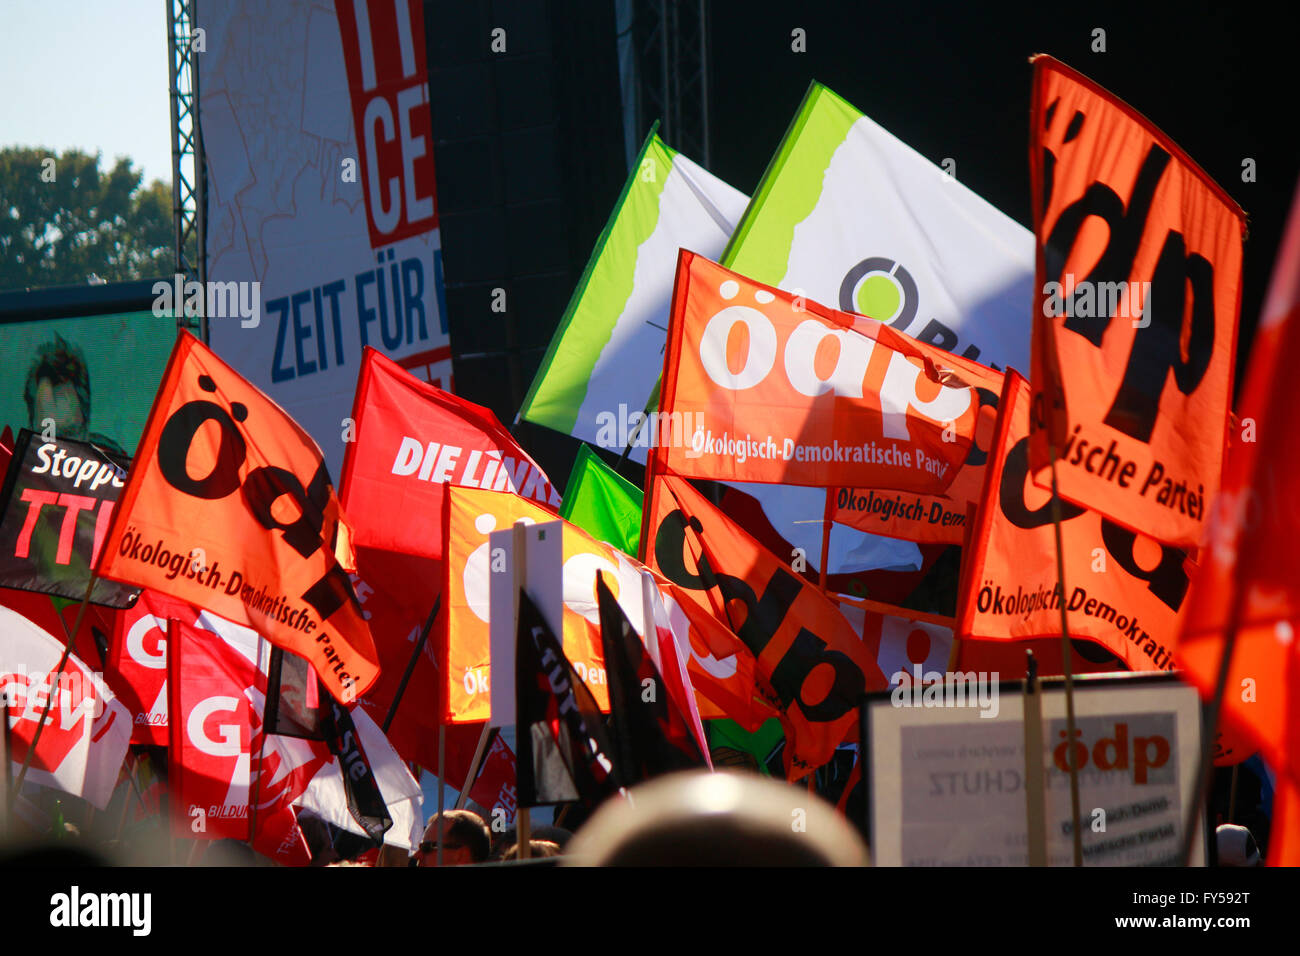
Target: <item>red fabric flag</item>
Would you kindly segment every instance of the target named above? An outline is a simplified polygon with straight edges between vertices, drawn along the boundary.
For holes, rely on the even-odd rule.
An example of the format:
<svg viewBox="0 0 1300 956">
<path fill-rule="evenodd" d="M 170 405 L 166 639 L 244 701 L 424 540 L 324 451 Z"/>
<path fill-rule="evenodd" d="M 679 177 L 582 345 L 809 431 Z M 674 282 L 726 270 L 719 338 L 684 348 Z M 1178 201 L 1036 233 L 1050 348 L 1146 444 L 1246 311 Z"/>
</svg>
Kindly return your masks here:
<svg viewBox="0 0 1300 956">
<path fill-rule="evenodd" d="M 861 317 L 827 308 L 795 294 L 760 284 L 684 249 L 679 257 L 665 359 L 660 410 L 650 427 L 654 449 L 652 471 L 719 480 L 819 486 L 838 485 L 942 494 L 950 487 L 973 442 L 979 403 L 973 386 L 944 377 L 939 367 L 952 362 L 948 352 L 916 341 L 881 323 L 860 323 Z"/>
<path fill-rule="evenodd" d="M 1236 641 L 1222 705 L 1221 725 L 1249 739 L 1278 774 L 1300 783 L 1300 654 L 1295 638 L 1300 620 L 1300 498 L 1300 447 L 1292 433 L 1300 408 L 1289 368 L 1300 355 L 1300 198 L 1298 190 L 1264 306 L 1239 407 L 1240 430 L 1234 432 L 1219 499 L 1215 505 L 1199 578 L 1194 582 L 1177 654 L 1188 676 L 1207 698 L 1214 692 L 1227 636 L 1235 629 Z"/>
<path fill-rule="evenodd" d="M 762 693 L 778 711 L 787 730 L 786 768 L 792 780 L 829 761 L 838 743 L 856 734 L 857 705 L 864 690 L 884 690 L 888 682 L 876 663 L 876 647 L 869 647 L 827 595 L 791 572 L 785 562 L 765 550 L 680 477 L 665 475 L 655 480 L 646 509 L 646 525 L 642 537 L 649 565 L 678 587 L 683 596 L 728 625 L 755 659 L 754 693 Z"/>
<path fill-rule="evenodd" d="M 358 545 L 441 559 L 447 535 L 442 525 L 445 487 L 456 486 L 517 493 L 554 513 L 561 498 L 545 474 L 489 410 L 416 379 L 391 360 L 372 349 L 367 349 L 354 402 L 355 441 L 348 444 L 343 470 L 341 500 Z"/>
<path fill-rule="evenodd" d="M 334 698 L 348 702 L 373 685 L 378 673 L 377 655 L 344 566 L 351 566 L 349 537 L 320 448 L 282 409 L 231 369 L 193 335 L 183 331 L 176 342 L 100 557 L 99 573 L 113 579 L 155 589 L 259 630 L 275 643 L 309 660 Z"/>
<path fill-rule="evenodd" d="M 1049 446 L 1056 447 L 1061 498 L 1092 508 L 1125 527 L 1182 548 L 1198 546 L 1219 484 L 1235 354 L 1237 316 L 1240 304 L 1244 212 L 1172 140 L 1124 102 L 1049 56 L 1035 57 L 1030 158 L 1037 246 L 1037 289 L 1031 367 L 1034 415 L 1029 457 L 1038 485 L 1048 487 Z"/>
</svg>

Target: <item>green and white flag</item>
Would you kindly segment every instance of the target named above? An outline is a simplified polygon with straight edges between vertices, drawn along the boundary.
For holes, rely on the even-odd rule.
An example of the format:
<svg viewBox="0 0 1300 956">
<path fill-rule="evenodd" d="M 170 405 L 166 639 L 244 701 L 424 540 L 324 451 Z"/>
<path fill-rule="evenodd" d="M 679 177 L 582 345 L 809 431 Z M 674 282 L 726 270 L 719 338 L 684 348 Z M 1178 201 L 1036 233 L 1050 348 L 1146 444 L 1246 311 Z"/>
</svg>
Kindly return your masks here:
<svg viewBox="0 0 1300 956">
<path fill-rule="evenodd" d="M 887 132 L 825 86 L 813 82 L 723 256 L 723 265 L 759 281 L 800 293 L 821 304 L 874 317 L 918 339 L 988 364 L 1028 370 L 1034 266 L 1034 235 L 980 197 L 954 177 Z"/>
<path fill-rule="evenodd" d="M 519 417 L 621 452 L 642 411 L 656 387 L 660 373 L 678 252 L 682 247 L 715 259 L 719 258 L 749 198 L 666 145 L 656 134 L 657 124 L 647 138 L 553 338 L 520 411 Z M 645 448 L 634 449 L 636 460 L 645 461 Z"/>
</svg>

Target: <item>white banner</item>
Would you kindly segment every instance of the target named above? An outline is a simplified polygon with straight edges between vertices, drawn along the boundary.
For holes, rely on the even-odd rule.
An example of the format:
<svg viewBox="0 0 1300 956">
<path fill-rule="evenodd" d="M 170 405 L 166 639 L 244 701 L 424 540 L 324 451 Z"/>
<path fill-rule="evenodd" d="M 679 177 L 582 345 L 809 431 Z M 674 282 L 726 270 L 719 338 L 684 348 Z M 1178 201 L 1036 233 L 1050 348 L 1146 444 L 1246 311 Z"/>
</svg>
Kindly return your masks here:
<svg viewBox="0 0 1300 956">
<path fill-rule="evenodd" d="M 200 8 L 200 33 L 193 38 L 201 69 L 201 120 L 207 164 L 208 212 L 207 231 L 210 343 L 218 354 L 288 411 L 320 443 L 335 478 L 341 469 L 346 423 L 365 345 L 374 346 L 423 379 L 450 390 L 451 363 L 443 291 L 422 11 L 420 0 L 380 3 L 350 0 L 290 0 L 269 5 L 246 0 L 213 0 Z"/>
</svg>

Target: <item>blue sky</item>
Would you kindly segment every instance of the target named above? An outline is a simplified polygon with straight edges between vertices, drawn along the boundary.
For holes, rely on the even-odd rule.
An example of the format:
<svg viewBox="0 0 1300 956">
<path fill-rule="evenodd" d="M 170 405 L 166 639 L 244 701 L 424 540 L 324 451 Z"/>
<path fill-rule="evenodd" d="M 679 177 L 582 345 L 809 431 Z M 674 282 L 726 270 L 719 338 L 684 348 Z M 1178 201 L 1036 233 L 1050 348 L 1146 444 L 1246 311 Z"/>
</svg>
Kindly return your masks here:
<svg viewBox="0 0 1300 956">
<path fill-rule="evenodd" d="M 166 0 L 0 0 L 0 129 L 0 146 L 45 146 L 60 152 L 70 147 L 102 152 L 101 168 L 111 168 L 117 156 L 130 156 L 137 169 L 143 168 L 147 182 L 155 178 L 171 182 Z"/>
</svg>

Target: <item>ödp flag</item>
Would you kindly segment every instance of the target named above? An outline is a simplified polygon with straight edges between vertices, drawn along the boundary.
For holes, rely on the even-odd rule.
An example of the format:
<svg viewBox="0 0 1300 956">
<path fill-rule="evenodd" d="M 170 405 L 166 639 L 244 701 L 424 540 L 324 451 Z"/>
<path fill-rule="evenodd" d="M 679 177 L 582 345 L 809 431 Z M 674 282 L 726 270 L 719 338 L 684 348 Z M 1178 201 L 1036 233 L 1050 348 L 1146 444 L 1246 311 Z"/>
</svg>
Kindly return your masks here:
<svg viewBox="0 0 1300 956">
<path fill-rule="evenodd" d="M 279 645 L 310 660 L 328 689 L 338 699 L 352 700 L 375 681 L 378 671 L 376 651 L 339 552 L 351 564 L 348 534 L 320 448 L 283 410 L 232 370 L 195 337 L 185 331 L 178 337 L 102 552 L 98 571 L 106 577 L 155 589 L 254 628 Z"/>
<path fill-rule="evenodd" d="M 1017 641 L 1060 635 L 1062 594 L 1058 582 L 1050 495 L 1035 487 L 1028 470 L 1030 385 L 1014 370 L 1008 371 L 981 506 L 963 564 L 959 596 L 957 635 L 964 640 Z M 1180 614 L 1195 567 L 1185 551 L 1135 533 L 1093 511 L 1062 501 L 1060 511 L 1068 626 L 1071 637 L 1092 640 L 1114 653 L 1131 670 L 1174 670 L 1173 654 Z"/>
<path fill-rule="evenodd" d="M 884 689 L 888 683 L 876 664 L 876 649 L 868 646 L 829 597 L 793 573 L 785 563 L 760 546 L 685 481 L 675 476 L 660 476 L 652 487 L 645 532 L 648 563 L 704 609 L 728 624 L 754 655 L 762 683 L 787 730 L 786 767 L 790 779 L 797 779 L 828 761 L 839 743 L 854 733 L 857 709 L 863 691 Z"/>
<path fill-rule="evenodd" d="M 952 484 L 943 496 L 896 493 L 867 488 L 841 488 L 828 490 L 834 497 L 830 519 L 865 532 L 927 544 L 964 544 L 969 512 L 980 502 L 989 450 L 996 424 L 997 406 L 1003 383 L 1003 373 L 951 354 L 944 358 L 944 372 L 973 386 L 979 403 L 975 439 Z"/>
<path fill-rule="evenodd" d="M 64 649 L 64 643 L 10 608 L 0 607 L 0 693 L 7 698 L 9 727 L 0 729 L 7 733 L 9 753 L 14 778 L 29 751 L 42 712 L 52 699 L 46 721 L 24 781 L 79 796 L 101 809 L 108 807 L 131 736 L 131 715 L 100 678 L 75 655 L 70 655 L 56 682 L 54 674 Z"/>
<path fill-rule="evenodd" d="M 598 540 L 606 542 L 631 556 L 638 553 L 643 497 L 642 491 L 613 470 L 585 443 L 580 448 L 567 484 L 560 516 L 579 527 Z"/>
<path fill-rule="evenodd" d="M 877 323 L 856 323 L 856 317 L 753 281 L 684 249 L 679 258 L 657 427 L 661 438 L 654 452 L 651 470 L 664 467 L 679 476 L 811 486 L 846 485 L 936 494 L 946 492 L 971 449 L 979 403 L 973 385 L 944 382 L 940 367 L 948 354 Z"/>
<path fill-rule="evenodd" d="M 445 533 L 442 526 L 443 499 L 447 485 L 513 492 L 553 510 L 559 507 L 560 497 L 545 474 L 489 410 L 420 381 L 374 349 L 367 349 L 354 403 L 355 441 L 348 445 L 343 474 L 341 501 L 352 525 L 357 545 L 437 558 L 441 556 Z"/>
<path fill-rule="evenodd" d="M 1236 641 L 1222 704 L 1223 724 L 1235 733 L 1244 733 L 1277 773 L 1290 775 L 1293 794 L 1300 783 L 1300 649 L 1295 636 L 1300 627 L 1300 491 L 1295 483 L 1300 457 L 1293 432 L 1300 408 L 1295 397 L 1292 366 L 1300 352 L 1300 192 L 1298 188 L 1261 315 L 1239 409 L 1242 428 L 1233 434 L 1221 492 L 1213 510 L 1200 574 L 1194 584 L 1177 652 L 1190 681 L 1207 697 L 1214 692 L 1227 637 L 1235 626 Z M 1292 813 L 1293 832 L 1300 832 L 1300 818 Z"/>
<path fill-rule="evenodd" d="M 939 168 L 822 85 L 813 82 L 721 260 L 724 265 L 759 281 L 882 321 L 916 339 L 995 367 L 1027 368 L 1029 323 L 1025 314 L 1033 277 L 1033 234 L 968 189 L 952 171 Z"/>
<path fill-rule="evenodd" d="M 599 445 L 623 450 L 627 442 L 626 428 L 621 435 L 617 423 L 645 408 L 657 384 L 668 321 L 674 268 L 679 248 L 688 248 L 717 259 L 745 208 L 747 197 L 668 146 L 652 130 L 629 174 L 626 185 L 563 316 L 522 407 L 520 417 Z M 644 462 L 645 450 L 633 448 L 634 459 Z"/>
<path fill-rule="evenodd" d="M 1037 263 L 1031 380 L 1034 392 L 1030 461 L 1037 483 L 1048 488 L 1049 446 L 1056 449 L 1061 497 L 1097 510 L 1129 528 L 1181 547 L 1198 547 L 1220 480 L 1231 396 L 1241 281 L 1244 212 L 1175 143 L 1138 113 L 1093 82 L 1048 56 L 1035 58 L 1030 153 Z"/>
</svg>

